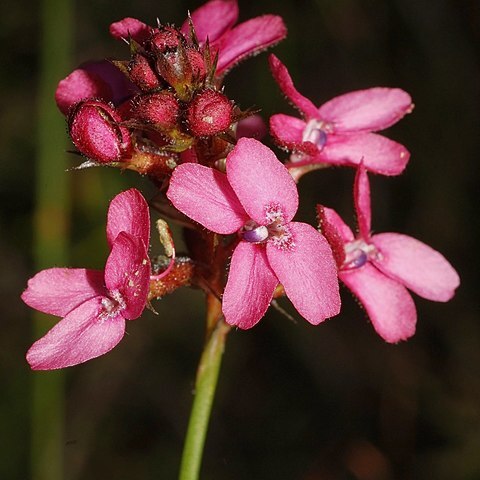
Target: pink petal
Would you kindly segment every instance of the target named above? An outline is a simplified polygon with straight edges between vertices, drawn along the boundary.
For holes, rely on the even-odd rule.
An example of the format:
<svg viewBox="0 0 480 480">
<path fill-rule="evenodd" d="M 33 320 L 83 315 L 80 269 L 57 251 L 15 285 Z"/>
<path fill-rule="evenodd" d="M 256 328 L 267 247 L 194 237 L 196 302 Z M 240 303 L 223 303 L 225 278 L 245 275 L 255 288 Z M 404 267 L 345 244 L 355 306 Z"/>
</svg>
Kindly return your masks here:
<svg viewBox="0 0 480 480">
<path fill-rule="evenodd" d="M 143 241 L 139 237 L 135 237 L 124 232 L 120 232 L 112 245 L 112 249 L 105 266 L 105 282 L 109 292 L 109 296 L 118 301 L 123 309 L 121 314 L 127 319 L 132 320 L 138 318 L 145 307 L 149 290 L 150 262 L 147 255 Z"/>
<path fill-rule="evenodd" d="M 296 184 L 286 168 L 276 157 L 272 151 L 257 140 L 249 138 L 241 138 L 233 150 L 227 157 L 226 166 L 228 180 L 250 218 L 262 225 L 269 223 L 266 216 L 270 209 L 281 210 L 285 222 L 289 222 L 296 213 L 298 206 L 298 196 Z"/>
<path fill-rule="evenodd" d="M 460 283 L 458 274 L 448 261 L 438 252 L 427 245 L 411 237 L 395 233 L 384 233 L 372 236 L 372 241 L 381 253 L 383 258 L 374 262 L 375 266 L 391 278 L 402 283 L 408 288 L 420 296 L 430 300 L 445 302 L 451 299 Z"/>
<path fill-rule="evenodd" d="M 282 92 L 292 103 L 296 107 L 307 117 L 312 118 L 319 118 L 318 114 L 318 110 L 314 104 L 307 98 L 302 95 L 296 90 L 291 77 L 286 67 L 275 55 L 271 54 L 269 57 L 269 62 L 272 73 Z"/>
<path fill-rule="evenodd" d="M 146 248 L 148 249 L 150 240 L 150 222 L 149 209 L 147 203 L 141 193 L 137 190 L 132 188 L 117 195 L 111 202 L 108 211 L 106 233 L 108 242 L 111 247 L 119 232 L 123 231 L 142 239 Z"/>
<path fill-rule="evenodd" d="M 346 256 L 344 247 L 346 243 L 353 240 L 354 236 L 351 230 L 343 221 L 337 213 L 333 210 L 317 204 L 317 215 L 318 217 L 320 230 L 327 240 L 332 250 L 337 266 L 341 266 L 344 262 Z"/>
<path fill-rule="evenodd" d="M 373 266 L 368 263 L 360 268 L 346 271 L 340 271 L 339 276 L 342 281 L 358 298 L 364 307 L 377 333 L 386 341 L 390 343 L 395 343 L 410 337 L 415 333 L 416 317 L 416 310 L 412 299 L 405 287 L 381 273 Z"/>
<path fill-rule="evenodd" d="M 362 162 L 366 169 L 373 172 L 385 175 L 397 175 L 401 173 L 407 165 L 410 155 L 404 146 L 393 141 L 383 136 L 372 133 L 360 133 L 362 134 L 342 135 L 328 135 L 327 144 L 321 153 L 311 161 L 318 162 L 325 162 L 338 165 L 344 165 L 357 166 Z"/>
<path fill-rule="evenodd" d="M 219 53 L 217 67 L 217 75 L 224 74 L 235 65 L 247 57 L 252 56 L 281 41 L 286 35 L 287 31 L 284 23 L 281 17 L 274 15 L 264 15 L 249 20 L 226 32 L 213 46 L 217 48 Z"/>
<path fill-rule="evenodd" d="M 358 225 L 360 234 L 363 239 L 367 241 L 370 237 L 371 225 L 371 206 L 370 187 L 367 173 L 362 163 L 358 168 L 355 178 L 354 191 L 354 199 Z"/>
<path fill-rule="evenodd" d="M 375 131 L 384 129 L 394 124 L 414 108 L 409 94 L 399 88 L 389 88 L 377 87 L 368 89 L 351 92 L 334 98 L 321 106 L 318 111 L 320 118 L 334 124 L 335 132 L 343 132 Z"/>
<path fill-rule="evenodd" d="M 112 92 L 112 98 L 103 100 L 111 100 L 116 106 L 122 103 L 134 94 L 138 92 L 138 88 L 129 80 L 125 74 L 121 71 L 111 62 L 107 60 L 103 60 L 101 61 L 92 61 L 82 64 L 81 68 L 91 73 L 99 75 L 109 86 Z"/>
<path fill-rule="evenodd" d="M 335 235 L 339 235 L 342 242 L 347 243 L 353 241 L 355 237 L 351 229 L 350 228 L 333 209 L 321 206 L 317 206 L 321 208 L 316 210 L 319 212 L 320 227 L 323 233 L 327 236 L 326 232 L 323 231 L 324 224 L 329 229 L 335 229 L 336 232 Z"/>
<path fill-rule="evenodd" d="M 272 299 L 278 280 L 270 267 L 265 252 L 265 245 L 258 245 L 245 242 L 240 242 L 233 253 L 228 278 L 223 297 L 222 309 L 227 323 L 245 329 L 253 327 L 264 315 Z"/>
<path fill-rule="evenodd" d="M 93 97 L 98 97 L 108 101 L 112 100 L 113 96 L 112 90 L 108 84 L 101 76 L 96 73 L 81 68 L 75 70 L 58 84 L 55 94 L 55 98 L 58 108 L 65 116 L 72 106 L 82 100 Z"/>
<path fill-rule="evenodd" d="M 56 268 L 51 268 L 38 273 L 28 281 L 28 287 L 23 293 L 21 297 L 26 304 L 35 309 L 45 313 L 62 317 L 66 315 L 72 310 L 82 303 L 94 297 L 106 295 L 106 290 L 104 284 L 104 275 L 102 271 L 84 269 Z"/>
<path fill-rule="evenodd" d="M 200 43 L 204 43 L 208 37 L 210 42 L 217 40 L 221 35 L 235 24 L 238 18 L 238 5 L 236 0 L 211 0 L 192 12 L 191 16 L 197 38 Z M 188 20 L 184 22 L 181 28 L 182 33 L 188 37 L 190 28 Z"/>
<path fill-rule="evenodd" d="M 173 171 L 167 196 L 175 207 L 190 218 L 212 231 L 221 234 L 230 234 L 240 229 L 248 219 L 245 211 L 231 187 L 225 174 L 199 164 L 187 163 L 179 166 Z"/>
<path fill-rule="evenodd" d="M 303 120 L 283 114 L 274 114 L 270 119 L 270 133 L 277 144 L 288 149 L 288 150 L 301 151 L 309 155 L 316 155 L 318 151 L 317 146 L 310 142 L 304 142 L 302 137 L 306 124 Z"/>
<path fill-rule="evenodd" d="M 102 297 L 96 297 L 81 304 L 58 323 L 43 337 L 33 344 L 27 353 L 27 360 L 33 370 L 49 370 L 62 368 L 79 364 L 106 353 L 116 346 L 124 336 L 125 326 L 125 321 L 122 316 L 105 316 L 102 304 Z"/>
<path fill-rule="evenodd" d="M 244 137 L 254 138 L 260 140 L 264 138 L 267 134 L 267 127 L 262 117 L 258 114 L 254 114 L 243 119 L 238 122 L 236 130 L 236 135 L 237 139 Z"/>
<path fill-rule="evenodd" d="M 128 17 L 111 24 L 109 30 L 111 35 L 117 40 L 129 40 L 130 38 L 141 44 L 147 40 L 151 36 L 152 28 L 139 20 L 129 17 Z"/>
<path fill-rule="evenodd" d="M 293 237 L 294 244 L 292 248 L 280 248 L 271 242 L 267 242 L 267 256 L 271 266 L 285 290 L 286 294 L 297 310 L 306 320 L 315 325 L 330 317 L 338 314 L 340 310 L 339 286 L 337 276 L 337 270 L 330 246 L 326 240 L 321 234 L 308 224 L 296 222 L 291 222 L 288 227 Z"/>
</svg>

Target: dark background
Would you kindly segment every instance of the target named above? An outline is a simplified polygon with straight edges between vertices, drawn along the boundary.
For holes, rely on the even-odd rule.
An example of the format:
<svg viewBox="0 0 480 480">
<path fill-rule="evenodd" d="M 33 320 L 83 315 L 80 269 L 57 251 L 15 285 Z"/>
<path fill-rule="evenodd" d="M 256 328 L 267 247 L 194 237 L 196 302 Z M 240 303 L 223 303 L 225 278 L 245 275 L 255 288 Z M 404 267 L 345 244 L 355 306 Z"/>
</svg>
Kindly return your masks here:
<svg viewBox="0 0 480 480">
<path fill-rule="evenodd" d="M 480 478 L 480 351 L 478 295 L 479 247 L 479 102 L 480 4 L 475 0 L 347 0 L 240 1 L 241 20 L 265 13 L 282 14 L 289 29 L 288 38 L 273 50 L 288 67 L 299 90 L 318 104 L 349 90 L 379 86 L 401 87 L 413 95 L 415 111 L 385 134 L 407 146 L 413 155 L 401 178 L 372 178 L 374 229 L 409 234 L 440 250 L 459 271 L 463 283 L 452 301 L 443 305 L 415 298 L 419 316 L 417 333 L 410 341 L 394 346 L 384 343 L 374 332 L 361 309 L 344 289 L 342 315 L 314 328 L 298 317 L 294 324 L 271 309 L 262 322 L 252 330 L 232 332 L 228 341 L 205 452 L 202 478 L 216 479 L 309 480 L 445 479 L 474 480 Z M 190 405 L 196 365 L 202 347 L 204 306 L 199 291 L 184 290 L 156 303 L 158 317 L 147 312 L 141 320 L 128 325 L 128 335 L 110 354 L 67 371 L 65 463 L 66 479 L 170 479 L 176 476 Z M 31 312 L 18 298 L 33 272 L 32 215 L 35 205 L 36 130 L 38 125 L 37 92 L 41 30 L 38 2 L 24 0 L 2 4 L 0 19 L 0 203 L 0 300 L 2 331 L 0 340 L 0 479 L 29 479 L 30 391 L 33 374 L 23 358 L 32 341 Z M 123 188 L 134 185 L 148 193 L 148 183 L 132 174 L 103 169 L 65 173 L 71 177 L 70 266 L 102 267 L 107 252 L 104 237 L 105 213 L 109 200 Z M 73 66 L 89 59 L 126 58 L 128 49 L 108 36 L 109 23 L 130 15 L 153 25 L 156 20 L 181 24 L 187 10 L 196 8 L 201 1 L 79 1 L 75 7 Z M 241 107 L 260 106 L 264 115 L 291 111 L 269 74 L 265 53 L 242 64 L 227 76 L 226 91 Z M 313 223 L 315 202 L 336 208 L 353 225 L 351 189 L 353 169 L 335 169 L 311 173 L 299 183 L 303 207 L 299 217 Z M 70 166 L 78 165 L 78 157 L 70 156 Z"/>
</svg>

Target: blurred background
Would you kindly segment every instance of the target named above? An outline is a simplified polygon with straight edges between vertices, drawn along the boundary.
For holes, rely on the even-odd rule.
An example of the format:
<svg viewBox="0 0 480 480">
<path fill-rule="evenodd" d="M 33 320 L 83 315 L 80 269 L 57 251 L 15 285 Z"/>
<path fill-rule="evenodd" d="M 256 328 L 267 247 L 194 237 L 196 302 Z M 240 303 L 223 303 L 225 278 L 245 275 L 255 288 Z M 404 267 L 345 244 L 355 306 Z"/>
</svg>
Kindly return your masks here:
<svg viewBox="0 0 480 480">
<path fill-rule="evenodd" d="M 350 294 L 344 289 L 342 315 L 314 328 L 297 316 L 294 323 L 272 309 L 253 330 L 230 333 L 206 446 L 202 478 L 238 480 L 443 479 L 475 480 L 480 478 L 480 421 L 479 216 L 478 212 L 480 143 L 480 3 L 476 0 L 282 0 L 240 1 L 241 21 L 265 13 L 280 13 L 289 28 L 288 38 L 273 50 L 288 67 L 300 92 L 318 104 L 347 91 L 375 86 L 401 87 L 413 95 L 415 110 L 385 134 L 406 145 L 413 154 L 406 172 L 399 178 L 372 177 L 374 230 L 408 233 L 442 252 L 459 271 L 463 283 L 452 301 L 443 305 L 415 298 L 419 316 L 417 333 L 410 341 L 394 346 L 381 341 Z M 156 22 L 182 24 L 187 12 L 201 5 L 200 1 L 90 0 L 65 2 L 3 1 L 0 18 L 0 199 L 0 303 L 2 327 L 0 338 L 0 479 L 34 479 L 36 450 L 61 431 L 60 451 L 65 479 L 175 479 L 191 404 L 195 372 L 203 341 L 203 298 L 199 291 L 181 290 L 155 304 L 158 315 L 146 312 L 140 321 L 129 323 L 126 338 L 110 354 L 60 373 L 32 373 L 23 356 L 35 337 L 32 313 L 18 297 L 36 270 L 55 265 L 102 268 L 106 257 L 105 216 L 109 200 L 121 190 L 134 185 L 148 195 L 149 183 L 133 174 L 106 168 L 64 172 L 80 163 L 71 153 L 61 114 L 54 109 L 54 84 L 87 59 L 128 58 L 127 47 L 109 37 L 108 24 L 129 15 L 152 25 Z M 226 93 L 242 107 L 259 106 L 265 118 L 274 113 L 293 113 L 269 74 L 265 53 L 243 63 L 226 77 Z M 315 202 L 336 208 L 354 226 L 351 191 L 354 171 L 349 168 L 309 173 L 299 184 L 303 205 L 299 218 L 313 223 Z M 48 419 L 40 431 L 30 422 L 41 402 Z M 45 139 L 49 126 L 61 126 L 55 141 Z M 41 65 L 53 64 L 54 78 L 41 73 Z M 49 388 L 64 390 L 64 398 L 49 398 Z M 44 452 L 44 463 L 59 462 Z M 56 13 L 42 14 L 42 4 Z M 36 320 L 47 327 L 50 319 Z M 161 252 L 154 240 L 152 252 Z M 281 305 L 295 315 L 286 301 Z"/>
</svg>

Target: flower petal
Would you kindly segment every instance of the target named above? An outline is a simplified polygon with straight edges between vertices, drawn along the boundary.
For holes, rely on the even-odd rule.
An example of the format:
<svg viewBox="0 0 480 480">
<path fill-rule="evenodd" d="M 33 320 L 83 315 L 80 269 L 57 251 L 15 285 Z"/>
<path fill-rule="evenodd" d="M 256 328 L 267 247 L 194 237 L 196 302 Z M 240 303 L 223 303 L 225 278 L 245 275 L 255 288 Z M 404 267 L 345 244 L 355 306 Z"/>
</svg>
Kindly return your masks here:
<svg viewBox="0 0 480 480">
<path fill-rule="evenodd" d="M 338 314 L 340 310 L 339 286 L 337 276 L 337 270 L 330 246 L 324 237 L 310 225 L 297 222 L 291 222 L 288 227 L 293 237 L 294 244 L 292 248 L 280 248 L 271 242 L 267 242 L 267 256 L 271 266 L 285 290 L 286 294 L 297 310 L 306 320 L 315 325 L 330 317 Z"/>
<path fill-rule="evenodd" d="M 411 237 L 395 233 L 383 233 L 372 236 L 372 243 L 378 248 L 382 255 L 381 259 L 374 261 L 375 266 L 388 276 L 402 283 L 408 288 L 420 296 L 430 300 L 444 302 L 451 299 L 460 283 L 458 274 L 448 261 L 440 253 L 429 246 Z"/>
<path fill-rule="evenodd" d="M 43 337 L 33 344 L 27 353 L 27 360 L 33 370 L 49 370 L 62 368 L 79 364 L 106 353 L 116 346 L 124 336 L 125 326 L 125 321 L 122 316 L 105 316 L 102 304 L 102 297 L 96 297 L 81 304 L 58 323 Z"/>
<path fill-rule="evenodd" d="M 354 198 L 355 208 L 360 235 L 366 242 L 370 238 L 371 224 L 371 205 L 370 186 L 368 176 L 363 164 L 362 162 L 356 172 L 354 188 Z"/>
<path fill-rule="evenodd" d="M 115 106 L 118 106 L 133 95 L 138 92 L 138 87 L 131 82 L 124 73 L 117 68 L 113 63 L 107 60 L 100 61 L 92 61 L 82 64 L 81 68 L 95 74 L 99 75 L 109 86 L 112 92 L 112 96 L 111 100 Z"/>
<path fill-rule="evenodd" d="M 147 203 L 141 193 L 137 190 L 132 188 L 117 195 L 110 203 L 107 218 L 106 235 L 110 248 L 118 234 L 122 231 L 141 238 L 146 248 L 149 249 L 150 235 L 150 222 L 149 209 Z"/>
<path fill-rule="evenodd" d="M 244 137 L 254 138 L 260 140 L 264 138 L 267 134 L 267 127 L 262 117 L 258 114 L 254 114 L 247 117 L 239 121 L 237 125 L 236 131 L 236 135 L 237 139 Z"/>
<path fill-rule="evenodd" d="M 401 89 L 377 87 L 368 89 L 351 92 L 334 98 L 321 106 L 318 111 L 321 119 L 334 124 L 335 132 L 353 132 L 382 130 L 394 124 L 413 109 L 412 101 L 410 95 Z"/>
<path fill-rule="evenodd" d="M 228 181 L 226 175 L 218 171 L 199 164 L 187 163 L 178 166 L 174 171 L 171 178 L 167 196 L 174 206 L 187 216 L 214 232 L 222 234 L 230 234 L 240 229 L 249 218 Z"/>
<path fill-rule="evenodd" d="M 139 237 L 135 237 L 125 232 L 120 232 L 113 243 L 111 252 L 107 260 L 105 268 L 105 282 L 111 296 L 117 301 L 116 295 L 120 294 L 119 302 L 124 303 L 124 307 L 122 314 L 125 318 L 131 320 L 139 317 L 145 307 L 149 288 L 150 264 L 143 241 Z"/>
<path fill-rule="evenodd" d="M 344 262 L 346 257 L 344 244 L 353 240 L 354 236 L 351 230 L 334 210 L 328 208 L 321 205 L 316 206 L 320 230 L 327 240 L 332 250 L 337 266 L 341 266 Z"/>
<path fill-rule="evenodd" d="M 357 166 L 362 162 L 366 169 L 373 172 L 385 175 L 397 175 L 401 173 L 407 165 L 410 155 L 406 148 L 402 145 L 380 135 L 372 133 L 359 133 L 361 134 L 341 135 L 329 135 L 326 146 L 320 154 L 311 161 L 316 162 L 324 162 L 339 165 L 344 165 Z"/>
<path fill-rule="evenodd" d="M 109 28 L 110 34 L 117 40 L 127 40 L 132 39 L 141 44 L 149 38 L 152 32 L 152 28 L 139 20 L 131 17 L 127 17 L 119 21 L 112 23 Z"/>
<path fill-rule="evenodd" d="M 271 54 L 269 57 L 269 63 L 274 78 L 283 93 L 292 103 L 296 107 L 307 117 L 312 118 L 319 118 L 317 107 L 307 98 L 302 95 L 296 90 L 291 77 L 286 67 L 275 55 Z"/>
<path fill-rule="evenodd" d="M 72 310 L 82 303 L 94 297 L 106 295 L 106 289 L 104 285 L 104 275 L 102 271 L 84 269 L 62 268 L 51 268 L 38 273 L 28 281 L 28 287 L 23 293 L 21 297 L 26 304 L 35 309 L 45 313 L 62 317 L 67 315 Z"/>
<path fill-rule="evenodd" d="M 327 229 L 334 228 L 336 231 L 335 235 L 339 235 L 342 242 L 347 243 L 353 241 L 355 237 L 351 229 L 350 228 L 337 213 L 337 212 L 332 209 L 318 205 L 317 210 L 319 218 L 321 231 L 328 239 L 328 233 L 323 230 L 325 224 L 329 224 L 326 225 Z"/>
<path fill-rule="evenodd" d="M 60 111 L 65 115 L 73 105 L 84 99 L 94 97 L 98 97 L 108 101 L 112 100 L 113 96 L 112 90 L 108 84 L 101 76 L 96 73 L 81 68 L 75 70 L 65 78 L 59 82 L 55 94 L 55 100 Z"/>
<path fill-rule="evenodd" d="M 222 309 L 227 323 L 245 329 L 253 327 L 264 315 L 272 299 L 278 280 L 270 267 L 267 259 L 264 246 L 241 241 L 235 249 L 232 256 L 228 278 L 223 297 Z"/>
<path fill-rule="evenodd" d="M 191 17 L 197 38 L 200 43 L 204 43 L 208 37 L 211 44 L 236 23 L 239 14 L 237 0 L 211 0 L 192 12 Z M 181 30 L 184 35 L 188 36 L 190 27 L 187 19 L 182 25 Z"/>
<path fill-rule="evenodd" d="M 372 265 L 368 263 L 360 268 L 346 271 L 340 271 L 339 276 L 342 281 L 355 295 L 363 305 L 377 333 L 386 341 L 390 343 L 395 343 L 410 337 L 415 333 L 416 317 L 416 309 L 412 299 L 406 288 L 397 282 L 387 277 Z"/>
<path fill-rule="evenodd" d="M 231 68 L 247 57 L 254 55 L 279 42 L 286 36 L 287 32 L 285 25 L 281 17 L 274 15 L 264 15 L 249 20 L 240 24 L 228 31 L 214 43 L 213 47 L 218 49 L 217 75 L 225 74 Z"/>
<path fill-rule="evenodd" d="M 301 151 L 309 155 L 316 155 L 318 151 L 317 146 L 310 142 L 303 142 L 303 134 L 306 124 L 303 120 L 284 114 L 274 114 L 270 119 L 270 132 L 275 142 L 279 145 L 288 149 L 288 150 Z"/>
<path fill-rule="evenodd" d="M 253 220 L 262 225 L 269 223 L 266 216 L 270 208 L 281 209 L 285 222 L 289 222 L 295 214 L 298 208 L 298 196 L 296 184 L 288 171 L 271 150 L 255 139 L 247 138 L 241 138 L 227 157 L 226 165 L 228 181 L 248 214 Z"/>
</svg>

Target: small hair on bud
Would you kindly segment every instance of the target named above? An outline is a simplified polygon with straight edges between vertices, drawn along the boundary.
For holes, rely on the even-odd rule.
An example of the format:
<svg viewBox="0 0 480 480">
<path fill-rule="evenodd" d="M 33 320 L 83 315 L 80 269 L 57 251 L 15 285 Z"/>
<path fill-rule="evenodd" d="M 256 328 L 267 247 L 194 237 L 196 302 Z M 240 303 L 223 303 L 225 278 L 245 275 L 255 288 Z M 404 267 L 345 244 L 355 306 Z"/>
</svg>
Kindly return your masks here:
<svg viewBox="0 0 480 480">
<path fill-rule="evenodd" d="M 119 161 L 127 154 L 131 147 L 131 141 L 129 131 L 124 127 L 120 126 L 121 117 L 111 105 L 98 100 L 85 100 L 77 104 L 72 110 L 68 119 L 68 129 L 73 142 L 79 151 L 84 155 L 90 159 L 100 163 L 109 163 Z"/>
<path fill-rule="evenodd" d="M 132 112 L 136 119 L 143 122 L 153 124 L 162 129 L 173 128 L 177 122 L 180 108 L 178 101 L 173 93 L 166 91 L 142 95 L 135 99 L 135 105 Z"/>
<path fill-rule="evenodd" d="M 195 96 L 189 105 L 187 111 L 187 120 L 189 129 L 194 136 L 211 136 L 226 131 L 230 126 L 233 120 L 233 106 L 230 100 L 223 94 L 214 90 L 205 90 Z"/>
</svg>

